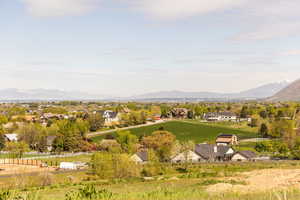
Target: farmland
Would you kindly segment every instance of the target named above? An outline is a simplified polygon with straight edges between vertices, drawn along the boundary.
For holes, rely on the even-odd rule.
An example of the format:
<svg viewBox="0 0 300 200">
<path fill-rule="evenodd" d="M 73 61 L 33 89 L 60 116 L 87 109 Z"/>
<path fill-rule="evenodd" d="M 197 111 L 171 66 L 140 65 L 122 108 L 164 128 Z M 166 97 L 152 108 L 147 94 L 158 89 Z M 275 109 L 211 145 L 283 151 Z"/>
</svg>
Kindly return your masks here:
<svg viewBox="0 0 300 200">
<path fill-rule="evenodd" d="M 135 135 L 140 136 L 148 135 L 162 127 L 163 129 L 171 132 L 175 135 L 177 139 L 182 141 L 185 140 L 192 140 L 198 143 L 203 142 L 213 141 L 217 135 L 221 133 L 230 134 L 235 134 L 241 139 L 257 137 L 257 134 L 254 132 L 222 126 L 213 126 L 201 123 L 197 123 L 182 121 L 172 121 L 162 124 L 152 125 L 144 127 L 129 129 L 131 133 Z M 93 141 L 98 141 L 104 138 L 106 136 L 102 135 L 100 136 L 92 137 Z"/>
</svg>

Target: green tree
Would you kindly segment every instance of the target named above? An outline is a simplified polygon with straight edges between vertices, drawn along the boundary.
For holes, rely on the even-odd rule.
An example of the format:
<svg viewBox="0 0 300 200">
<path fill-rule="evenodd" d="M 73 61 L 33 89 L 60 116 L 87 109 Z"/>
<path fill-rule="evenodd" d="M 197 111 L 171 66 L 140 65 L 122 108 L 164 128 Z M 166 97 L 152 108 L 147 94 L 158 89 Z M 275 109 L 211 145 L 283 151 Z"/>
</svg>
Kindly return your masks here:
<svg viewBox="0 0 300 200">
<path fill-rule="evenodd" d="M 104 119 L 102 115 L 98 113 L 94 114 L 92 114 L 88 116 L 88 120 L 90 128 L 90 131 L 96 131 L 103 127 L 104 125 L 105 120 Z"/>
<path fill-rule="evenodd" d="M 291 148 L 295 144 L 296 138 L 295 126 L 295 122 L 292 120 L 278 120 L 280 121 L 275 121 L 272 125 L 272 129 L 271 136 L 277 138 L 282 138 L 285 143 Z"/>
<path fill-rule="evenodd" d="M 266 123 L 262 123 L 260 127 L 259 132 L 262 137 L 268 137 L 269 131 L 269 129 Z"/>
<path fill-rule="evenodd" d="M 132 153 L 136 152 L 136 146 L 138 142 L 138 140 L 137 136 L 133 135 L 130 131 L 118 131 L 116 137 L 116 139 L 121 146 L 121 147 L 123 151 L 128 153 Z"/>
<path fill-rule="evenodd" d="M 5 150 L 9 152 L 13 156 L 11 157 L 18 158 L 22 158 L 23 154 L 26 152 L 30 151 L 30 149 L 27 143 L 26 143 L 22 141 L 20 142 L 10 142 L 6 143 L 6 145 Z"/>
<path fill-rule="evenodd" d="M 90 164 L 91 162 L 91 172 L 96 175 L 100 178 L 110 178 L 108 179 L 115 178 L 121 178 L 138 177 L 140 173 L 140 169 L 138 165 L 130 159 L 130 157 L 126 154 L 115 154 L 103 152 L 99 153 L 95 153 L 92 157 Z"/>
</svg>

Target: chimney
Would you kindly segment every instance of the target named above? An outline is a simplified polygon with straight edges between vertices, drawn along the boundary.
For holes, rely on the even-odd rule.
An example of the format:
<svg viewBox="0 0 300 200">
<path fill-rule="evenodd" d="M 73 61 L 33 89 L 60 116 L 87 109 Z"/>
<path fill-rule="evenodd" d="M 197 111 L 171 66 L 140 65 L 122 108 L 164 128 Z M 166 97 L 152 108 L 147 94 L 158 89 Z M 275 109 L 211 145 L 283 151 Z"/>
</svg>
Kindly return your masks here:
<svg viewBox="0 0 300 200">
<path fill-rule="evenodd" d="M 217 153 L 218 149 L 217 151 L 217 146 L 215 144 L 214 149 L 214 153 Z"/>
</svg>

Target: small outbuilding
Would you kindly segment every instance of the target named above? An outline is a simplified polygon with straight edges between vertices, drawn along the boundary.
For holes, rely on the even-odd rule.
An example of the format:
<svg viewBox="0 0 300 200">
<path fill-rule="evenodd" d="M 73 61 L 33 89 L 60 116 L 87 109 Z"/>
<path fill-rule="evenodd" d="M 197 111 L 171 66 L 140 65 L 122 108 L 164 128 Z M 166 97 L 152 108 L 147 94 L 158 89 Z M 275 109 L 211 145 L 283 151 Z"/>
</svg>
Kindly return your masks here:
<svg viewBox="0 0 300 200">
<path fill-rule="evenodd" d="M 62 162 L 61 161 L 60 166 L 59 168 L 65 170 L 77 170 L 86 166 L 86 163 L 80 162 Z"/>
</svg>

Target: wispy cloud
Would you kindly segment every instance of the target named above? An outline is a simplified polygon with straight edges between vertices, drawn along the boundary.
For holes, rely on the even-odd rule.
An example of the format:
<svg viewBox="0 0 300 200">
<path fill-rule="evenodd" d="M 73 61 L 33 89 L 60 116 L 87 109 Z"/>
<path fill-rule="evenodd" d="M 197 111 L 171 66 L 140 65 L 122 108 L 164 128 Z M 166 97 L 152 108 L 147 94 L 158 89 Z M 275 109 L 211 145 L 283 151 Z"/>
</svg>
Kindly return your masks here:
<svg viewBox="0 0 300 200">
<path fill-rule="evenodd" d="M 249 0 L 228 0 L 224 1 L 216 0 L 208 0 L 210 1 L 204 0 L 127 0 L 132 7 L 139 9 L 143 11 L 149 15 L 162 19 L 175 19 L 188 17 L 198 15 L 206 14 L 212 12 L 220 11 L 242 5 Z"/>
<path fill-rule="evenodd" d="M 56 17 L 70 15 L 81 15 L 89 12 L 96 8 L 99 4 L 101 0 L 22 0 L 25 4 L 26 8 L 30 14 L 40 17 Z"/>
</svg>

